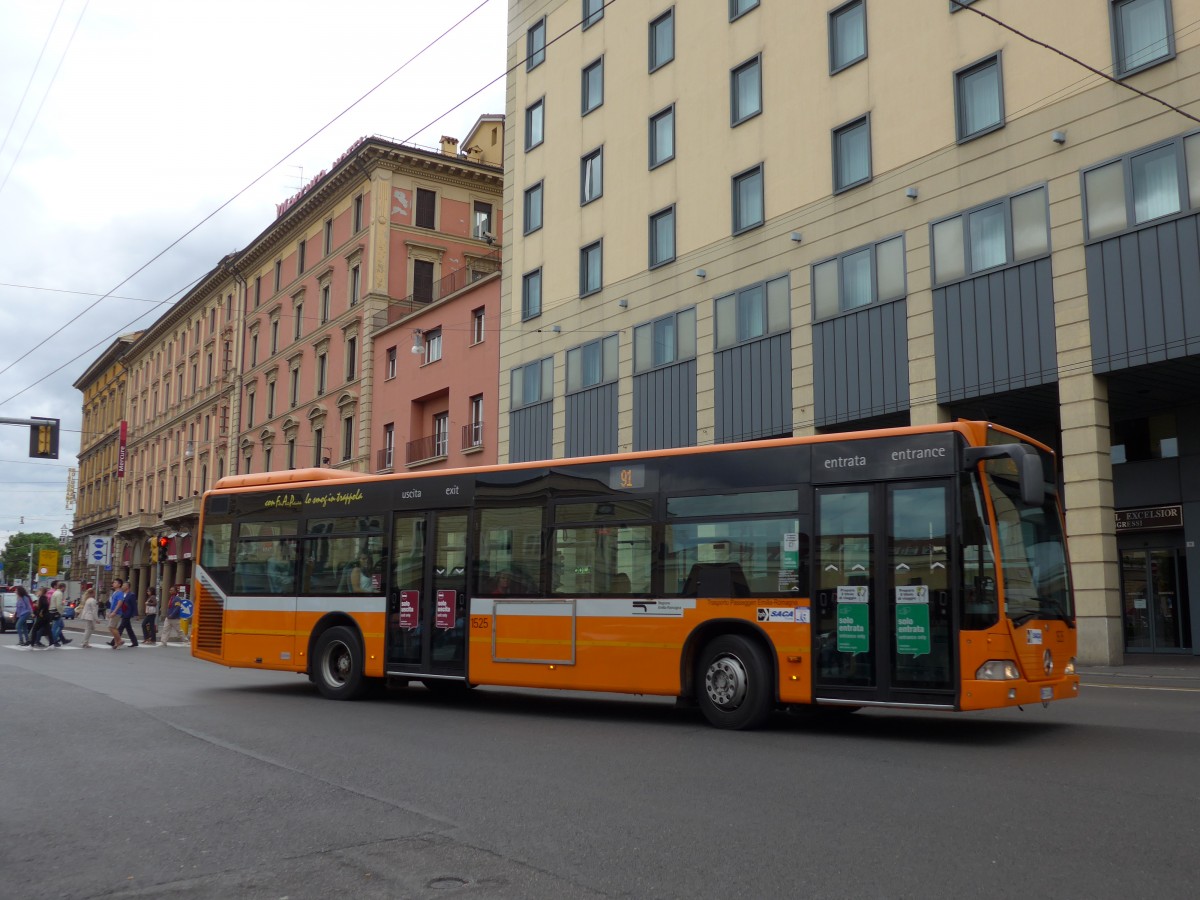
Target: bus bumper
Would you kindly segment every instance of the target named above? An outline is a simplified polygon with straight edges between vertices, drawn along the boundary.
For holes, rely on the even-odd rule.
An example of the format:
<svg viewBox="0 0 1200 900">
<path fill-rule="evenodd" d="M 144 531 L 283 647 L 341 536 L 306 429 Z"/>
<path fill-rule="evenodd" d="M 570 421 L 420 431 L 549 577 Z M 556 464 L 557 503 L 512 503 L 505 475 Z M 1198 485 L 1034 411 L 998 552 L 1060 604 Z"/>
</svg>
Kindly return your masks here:
<svg viewBox="0 0 1200 900">
<path fill-rule="evenodd" d="M 1024 680 L 1008 681 L 984 680 L 963 680 L 960 709 L 965 710 L 997 708 L 1030 705 L 1038 703 L 1047 704 L 1052 701 L 1076 698 L 1079 693 L 1079 676 L 1074 675 L 1032 683 Z"/>
</svg>

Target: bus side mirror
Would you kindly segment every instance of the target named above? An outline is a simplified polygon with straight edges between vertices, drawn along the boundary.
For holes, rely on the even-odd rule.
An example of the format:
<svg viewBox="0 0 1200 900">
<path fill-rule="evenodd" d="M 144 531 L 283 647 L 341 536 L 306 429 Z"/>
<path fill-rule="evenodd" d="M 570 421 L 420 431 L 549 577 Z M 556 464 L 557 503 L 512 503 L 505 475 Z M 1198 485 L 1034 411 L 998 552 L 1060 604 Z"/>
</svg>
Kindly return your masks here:
<svg viewBox="0 0 1200 900">
<path fill-rule="evenodd" d="M 965 470 L 973 469 L 981 460 L 1008 457 L 1013 461 L 1017 472 L 1022 502 L 1029 506 L 1040 507 L 1045 500 L 1045 484 L 1043 478 L 1042 462 L 1037 452 L 1019 444 L 1006 444 L 981 447 L 968 447 L 963 452 L 963 465 Z"/>
</svg>

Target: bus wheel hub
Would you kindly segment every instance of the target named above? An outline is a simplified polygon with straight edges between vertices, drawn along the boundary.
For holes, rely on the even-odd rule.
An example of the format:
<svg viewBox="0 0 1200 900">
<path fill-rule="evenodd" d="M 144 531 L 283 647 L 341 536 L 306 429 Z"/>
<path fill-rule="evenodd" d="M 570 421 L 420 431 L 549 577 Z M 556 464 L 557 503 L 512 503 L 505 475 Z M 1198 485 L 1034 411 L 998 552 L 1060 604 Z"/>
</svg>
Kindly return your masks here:
<svg viewBox="0 0 1200 900">
<path fill-rule="evenodd" d="M 740 660 L 732 656 L 722 656 L 711 663 L 705 675 L 705 687 L 708 697 L 716 706 L 724 708 L 737 708 L 746 696 L 748 684 L 747 672 Z"/>
</svg>

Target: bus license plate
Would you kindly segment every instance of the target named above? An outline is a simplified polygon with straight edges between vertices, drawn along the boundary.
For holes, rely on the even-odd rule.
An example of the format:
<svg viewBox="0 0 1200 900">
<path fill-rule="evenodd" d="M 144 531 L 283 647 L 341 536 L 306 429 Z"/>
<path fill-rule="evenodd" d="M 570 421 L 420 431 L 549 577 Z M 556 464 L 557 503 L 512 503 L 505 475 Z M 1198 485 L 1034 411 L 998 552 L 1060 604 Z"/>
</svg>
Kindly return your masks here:
<svg viewBox="0 0 1200 900">
<path fill-rule="evenodd" d="M 1053 699 L 1053 687 L 1041 687 L 1041 698 L 1043 701 Z"/>
</svg>

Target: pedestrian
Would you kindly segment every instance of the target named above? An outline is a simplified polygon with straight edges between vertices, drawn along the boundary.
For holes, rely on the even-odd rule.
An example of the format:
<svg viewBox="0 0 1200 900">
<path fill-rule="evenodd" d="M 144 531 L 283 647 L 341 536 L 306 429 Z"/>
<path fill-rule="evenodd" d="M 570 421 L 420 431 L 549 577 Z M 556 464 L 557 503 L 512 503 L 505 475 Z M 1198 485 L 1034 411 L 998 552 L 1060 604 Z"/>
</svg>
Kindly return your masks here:
<svg viewBox="0 0 1200 900">
<path fill-rule="evenodd" d="M 88 588 L 84 593 L 79 616 L 84 628 L 82 647 L 87 649 L 91 646 L 90 641 L 98 616 L 98 605 L 93 588 Z"/>
<path fill-rule="evenodd" d="M 158 602 L 155 588 L 150 586 L 147 590 L 144 605 L 144 617 L 142 621 L 142 631 L 143 641 L 150 646 L 157 642 L 157 632 L 156 619 Z"/>
<path fill-rule="evenodd" d="M 30 641 L 31 648 L 56 648 L 59 646 L 53 641 L 51 622 L 51 607 L 47 588 L 39 589 L 34 609 L 34 623 Z M 41 638 L 44 633 L 48 644 L 41 644 Z"/>
<path fill-rule="evenodd" d="M 131 591 L 127 589 L 123 591 L 122 605 L 118 633 L 127 634 L 132 648 L 138 647 L 138 641 L 133 629 L 132 621 L 137 612 L 137 606 L 136 595 Z"/>
<path fill-rule="evenodd" d="M 30 639 L 31 621 L 33 617 L 33 605 L 27 590 L 22 586 L 18 586 L 14 589 L 18 596 L 16 608 L 16 618 L 19 646 L 27 646 L 31 643 Z"/>
<path fill-rule="evenodd" d="M 63 629 L 65 622 L 65 595 L 63 582 L 57 581 L 52 581 L 50 599 L 53 643 L 62 646 L 71 643 L 71 639 L 63 636 Z"/>
<path fill-rule="evenodd" d="M 173 592 L 168 602 L 164 624 L 164 630 L 161 643 L 164 647 L 169 643 L 172 632 L 182 640 L 182 634 L 180 630 L 180 616 L 182 608 L 182 599 L 178 586 Z"/>
<path fill-rule="evenodd" d="M 115 578 L 112 585 L 112 591 L 110 595 L 107 622 L 108 628 L 113 637 L 108 646 L 116 649 L 123 645 L 124 641 L 120 638 L 121 613 L 124 606 L 124 598 L 123 583 L 121 579 Z"/>
<path fill-rule="evenodd" d="M 180 607 L 180 626 L 184 640 L 190 642 L 191 638 L 190 632 L 191 618 L 191 605 L 188 600 L 186 584 L 179 585 Z"/>
</svg>

